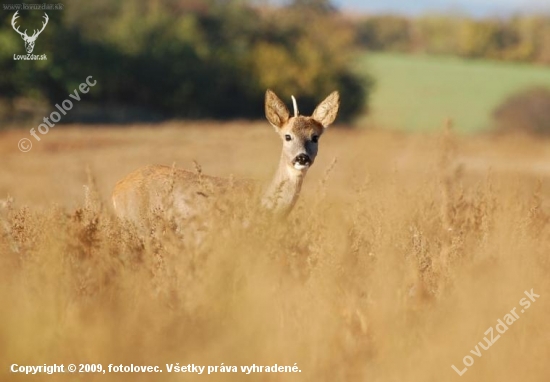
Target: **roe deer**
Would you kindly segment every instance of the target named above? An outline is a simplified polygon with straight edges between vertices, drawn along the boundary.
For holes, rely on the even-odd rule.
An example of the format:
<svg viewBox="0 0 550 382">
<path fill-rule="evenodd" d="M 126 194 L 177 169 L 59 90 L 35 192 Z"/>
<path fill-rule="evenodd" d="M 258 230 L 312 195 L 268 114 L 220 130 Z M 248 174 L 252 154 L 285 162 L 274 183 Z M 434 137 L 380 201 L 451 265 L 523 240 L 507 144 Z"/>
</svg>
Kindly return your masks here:
<svg viewBox="0 0 550 382">
<path fill-rule="evenodd" d="M 220 199 L 229 197 L 234 189 L 242 195 L 253 195 L 258 189 L 254 181 L 237 180 L 206 176 L 196 172 L 159 165 L 150 165 L 132 172 L 116 184 L 112 197 L 115 210 L 119 217 L 138 222 L 154 210 L 174 211 L 185 220 L 199 217 L 209 209 L 215 208 Z M 284 143 L 277 171 L 258 202 L 264 207 L 279 214 L 286 215 L 291 211 L 298 198 L 304 177 L 316 158 L 319 138 L 327 127 L 335 120 L 339 106 L 339 94 L 335 91 L 317 106 L 311 117 L 300 116 L 293 96 L 294 114 L 292 118 L 284 103 L 271 90 L 267 90 L 265 97 L 265 113 L 268 121 L 272 124 Z"/>
</svg>

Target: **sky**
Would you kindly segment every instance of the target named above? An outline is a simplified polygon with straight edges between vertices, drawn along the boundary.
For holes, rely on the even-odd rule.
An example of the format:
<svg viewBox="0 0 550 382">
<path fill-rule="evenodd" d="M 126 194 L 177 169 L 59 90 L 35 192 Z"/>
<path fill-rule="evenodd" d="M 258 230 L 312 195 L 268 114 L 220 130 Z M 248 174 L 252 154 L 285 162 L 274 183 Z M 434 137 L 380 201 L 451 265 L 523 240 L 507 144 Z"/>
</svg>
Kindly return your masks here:
<svg viewBox="0 0 550 382">
<path fill-rule="evenodd" d="M 397 13 L 409 15 L 414 15 L 436 11 L 443 12 L 461 12 L 476 16 L 490 16 L 495 15 L 505 16 L 516 12 L 525 13 L 537 13 L 542 11 L 546 13 L 550 13 L 550 0 L 333 0 L 342 10 L 355 11 L 374 12 L 378 13 L 387 12 Z"/>
</svg>

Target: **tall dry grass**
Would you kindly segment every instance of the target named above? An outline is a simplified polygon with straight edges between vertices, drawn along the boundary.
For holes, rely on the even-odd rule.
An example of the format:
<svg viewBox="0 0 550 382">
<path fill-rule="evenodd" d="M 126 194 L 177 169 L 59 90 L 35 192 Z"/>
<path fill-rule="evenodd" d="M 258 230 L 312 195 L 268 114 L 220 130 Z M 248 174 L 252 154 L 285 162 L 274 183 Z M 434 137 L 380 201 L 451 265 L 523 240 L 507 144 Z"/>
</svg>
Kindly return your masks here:
<svg viewBox="0 0 550 382">
<path fill-rule="evenodd" d="M 355 133 L 333 131 L 324 136 L 318 160 L 297 206 L 286 221 L 274 221 L 254 212 L 246 203 L 249 224 L 244 225 L 232 213 L 204 217 L 210 228 L 201 241 L 192 240 L 193 232 L 178 229 L 160 213 L 146 235 L 113 217 L 101 179 L 122 175 L 129 162 L 110 162 L 113 172 L 82 169 L 78 199 L 55 203 L 53 197 L 38 202 L 17 186 L 30 187 L 30 180 L 8 181 L 15 159 L 20 157 L 23 175 L 35 161 L 3 146 L 6 163 L 1 187 L 14 194 L 15 202 L 5 202 L 0 211 L 0 345 L 2 381 L 42 380 L 139 381 L 143 380 L 298 381 L 548 381 L 550 290 L 548 281 L 550 244 L 548 175 L 534 165 L 545 144 L 534 140 L 457 138 L 450 130 L 438 136 L 411 136 L 380 132 Z M 83 363 L 160 365 L 173 363 L 206 365 L 299 365 L 301 374 L 261 374 L 221 373 L 204 376 L 181 374 L 61 374 L 33 377 L 9 373 L 11 363 L 26 365 Z M 485 331 L 510 311 L 531 287 L 541 297 L 496 341 L 461 378 L 451 367 L 463 368 L 462 360 L 483 339 Z M 221 144 L 215 147 L 219 159 L 238 146 L 262 141 L 265 133 L 250 126 L 217 129 L 201 126 L 203 139 Z M 51 151 L 37 145 L 36 158 L 44 158 L 41 171 L 56 175 L 61 169 L 47 166 L 73 158 L 77 162 L 96 162 L 117 155 L 102 148 L 92 153 L 74 148 Z M 84 135 L 116 142 L 128 131 L 80 131 L 66 130 L 44 137 L 53 142 L 66 142 Z M 162 139 L 199 133 L 167 127 L 158 132 L 136 129 L 131 139 Z M 261 157 L 260 163 L 268 175 L 277 159 Z M 52 176 L 51 181 L 36 184 L 46 196 L 58 178 Z M 128 145 L 121 157 L 143 152 Z M 255 173 L 256 160 L 239 171 Z M 256 149 L 276 153 L 277 143 Z M 188 154 L 200 159 L 203 145 Z M 276 140 L 266 126 L 265 140 Z M 229 145 L 225 134 L 240 137 Z M 6 134 L 4 142 L 17 142 Z"/>
</svg>

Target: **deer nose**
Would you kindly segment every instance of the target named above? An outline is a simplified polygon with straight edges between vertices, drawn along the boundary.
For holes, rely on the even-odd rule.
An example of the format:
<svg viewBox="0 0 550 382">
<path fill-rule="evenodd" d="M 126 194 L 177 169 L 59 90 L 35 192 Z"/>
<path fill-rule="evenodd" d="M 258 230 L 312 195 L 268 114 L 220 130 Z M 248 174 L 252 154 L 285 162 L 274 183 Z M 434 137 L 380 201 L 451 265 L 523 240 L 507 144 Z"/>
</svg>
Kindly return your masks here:
<svg viewBox="0 0 550 382">
<path fill-rule="evenodd" d="M 311 165 L 311 158 L 306 154 L 300 154 L 295 158 L 294 162 L 298 164 L 306 166 L 307 165 Z"/>
</svg>

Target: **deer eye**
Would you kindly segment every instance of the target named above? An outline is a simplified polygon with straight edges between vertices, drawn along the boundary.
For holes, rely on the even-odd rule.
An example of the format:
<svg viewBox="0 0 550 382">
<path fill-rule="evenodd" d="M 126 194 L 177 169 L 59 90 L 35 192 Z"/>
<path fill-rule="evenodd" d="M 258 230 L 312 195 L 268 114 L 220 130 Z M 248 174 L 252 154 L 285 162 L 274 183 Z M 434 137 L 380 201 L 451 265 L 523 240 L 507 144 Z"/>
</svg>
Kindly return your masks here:
<svg viewBox="0 0 550 382">
<path fill-rule="evenodd" d="M 286 136 L 285 134 L 285 140 L 287 141 L 291 141 L 292 139 L 291 135 L 287 134 Z"/>
<path fill-rule="evenodd" d="M 319 137 L 320 136 L 315 135 L 313 136 L 312 136 L 311 140 L 313 141 L 311 142 L 318 143 Z"/>
</svg>

